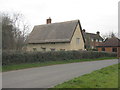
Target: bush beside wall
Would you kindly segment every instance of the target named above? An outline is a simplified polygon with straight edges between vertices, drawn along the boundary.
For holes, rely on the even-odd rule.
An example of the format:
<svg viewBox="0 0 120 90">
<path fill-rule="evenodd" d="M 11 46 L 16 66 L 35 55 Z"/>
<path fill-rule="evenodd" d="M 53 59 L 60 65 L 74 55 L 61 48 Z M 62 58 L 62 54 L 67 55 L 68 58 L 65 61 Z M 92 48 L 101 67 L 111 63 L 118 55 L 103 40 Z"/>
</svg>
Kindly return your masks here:
<svg viewBox="0 0 120 90">
<path fill-rule="evenodd" d="M 93 59 L 103 57 L 117 57 L 117 54 L 115 53 L 99 52 L 95 51 L 63 51 L 47 52 L 5 52 L 5 50 L 2 54 L 2 65 L 18 64 L 24 63 L 28 63 L 43 62 L 49 61 L 64 60 L 69 60 L 73 59 L 71 60 L 78 59 Z"/>
</svg>

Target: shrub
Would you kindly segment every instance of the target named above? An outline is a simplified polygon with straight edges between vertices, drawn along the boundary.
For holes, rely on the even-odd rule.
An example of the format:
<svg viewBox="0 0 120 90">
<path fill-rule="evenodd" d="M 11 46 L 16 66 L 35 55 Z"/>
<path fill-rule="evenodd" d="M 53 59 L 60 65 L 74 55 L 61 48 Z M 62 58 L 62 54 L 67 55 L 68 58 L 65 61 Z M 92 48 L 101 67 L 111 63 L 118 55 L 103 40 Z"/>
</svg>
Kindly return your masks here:
<svg viewBox="0 0 120 90">
<path fill-rule="evenodd" d="M 65 61 L 63 60 L 79 59 L 93 59 L 101 57 L 117 57 L 117 54 L 115 53 L 99 52 L 95 51 L 63 51 L 47 52 L 16 52 L 18 51 L 14 52 L 8 52 L 4 51 L 2 54 L 2 65 L 18 64 L 25 63 L 30 63 L 41 62 L 52 61 L 61 60 Z"/>
</svg>

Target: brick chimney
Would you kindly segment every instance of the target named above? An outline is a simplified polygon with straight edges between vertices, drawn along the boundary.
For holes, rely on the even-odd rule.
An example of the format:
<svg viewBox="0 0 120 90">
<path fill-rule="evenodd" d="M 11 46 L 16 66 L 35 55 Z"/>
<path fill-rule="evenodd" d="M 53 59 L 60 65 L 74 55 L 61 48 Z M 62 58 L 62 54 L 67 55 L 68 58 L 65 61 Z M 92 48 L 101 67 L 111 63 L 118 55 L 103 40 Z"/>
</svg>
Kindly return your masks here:
<svg viewBox="0 0 120 90">
<path fill-rule="evenodd" d="M 50 16 L 46 21 L 46 24 L 50 24 L 52 20 L 51 20 Z"/>
<path fill-rule="evenodd" d="M 99 35 L 100 35 L 100 32 L 99 31 L 95 32 Z"/>
</svg>

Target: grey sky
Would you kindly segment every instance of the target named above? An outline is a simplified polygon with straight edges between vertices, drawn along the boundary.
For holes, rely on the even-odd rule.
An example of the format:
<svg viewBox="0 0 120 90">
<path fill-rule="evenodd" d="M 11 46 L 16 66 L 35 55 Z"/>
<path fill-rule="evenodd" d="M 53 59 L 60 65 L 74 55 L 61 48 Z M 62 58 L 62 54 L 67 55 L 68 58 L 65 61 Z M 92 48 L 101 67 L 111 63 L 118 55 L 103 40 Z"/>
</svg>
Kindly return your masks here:
<svg viewBox="0 0 120 90">
<path fill-rule="evenodd" d="M 70 20 L 79 19 L 81 23 L 83 29 L 86 29 L 87 32 L 96 33 L 96 31 L 100 31 L 103 34 L 107 33 L 112 31 L 116 33 L 118 32 L 118 1 L 120 0 L 0 0 L 0 11 L 7 11 L 11 13 L 12 12 L 18 12 L 22 13 L 25 17 L 30 23 L 32 27 L 35 25 L 45 24 L 48 17 L 51 17 L 53 23 L 58 22 L 68 21 Z"/>
</svg>

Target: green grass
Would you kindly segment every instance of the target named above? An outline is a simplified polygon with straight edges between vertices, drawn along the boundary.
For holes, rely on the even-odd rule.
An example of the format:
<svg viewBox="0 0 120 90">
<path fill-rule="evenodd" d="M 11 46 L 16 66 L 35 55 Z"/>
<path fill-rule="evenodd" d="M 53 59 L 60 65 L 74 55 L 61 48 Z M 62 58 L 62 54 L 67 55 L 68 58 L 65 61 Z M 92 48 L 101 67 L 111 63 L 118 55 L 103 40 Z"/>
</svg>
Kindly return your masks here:
<svg viewBox="0 0 120 90">
<path fill-rule="evenodd" d="M 2 68 L 2 72 L 14 70 L 24 69 L 29 68 L 38 67 L 52 65 L 61 64 L 72 63 L 77 62 L 90 61 L 102 60 L 109 59 L 115 59 L 115 57 L 101 57 L 103 58 L 91 59 L 84 59 L 72 60 L 58 61 L 51 61 L 43 62 L 39 63 L 41 62 L 37 63 L 29 63 L 23 64 L 11 65 L 3 66 Z"/>
<path fill-rule="evenodd" d="M 117 64 L 103 68 L 99 70 L 93 71 L 92 73 L 83 75 L 83 76 L 78 77 L 63 83 L 56 86 L 54 87 L 57 88 L 118 88 L 118 64 Z M 119 66 L 119 70 L 120 72 L 120 68 Z"/>
</svg>

